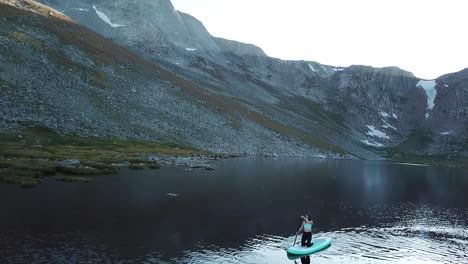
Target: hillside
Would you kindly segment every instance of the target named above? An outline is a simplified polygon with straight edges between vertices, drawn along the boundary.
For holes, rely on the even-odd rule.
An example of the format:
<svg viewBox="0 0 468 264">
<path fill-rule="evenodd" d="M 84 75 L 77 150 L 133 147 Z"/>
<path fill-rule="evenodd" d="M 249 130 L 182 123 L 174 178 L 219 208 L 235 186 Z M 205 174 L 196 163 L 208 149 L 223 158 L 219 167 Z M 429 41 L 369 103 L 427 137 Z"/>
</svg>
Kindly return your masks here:
<svg viewBox="0 0 468 264">
<path fill-rule="evenodd" d="M 298 155 L 306 155 L 318 152 L 316 147 L 299 143 L 301 139 L 308 140 L 309 136 L 302 132 L 287 127 L 227 96 L 209 93 L 194 83 L 176 76 L 157 65 L 115 44 L 111 41 L 89 30 L 56 11 L 32 1 L 1 1 L 1 22 L 0 26 L 1 46 L 0 78 L 1 84 L 1 130 L 5 133 L 15 133 L 25 127 L 45 126 L 63 133 L 76 133 L 82 135 L 100 137 L 142 138 L 166 142 L 174 142 L 216 152 L 249 153 L 288 153 Z"/>
<path fill-rule="evenodd" d="M 45 126 L 60 132 L 99 137 L 141 138 L 163 142 L 170 142 L 215 152 L 278 155 L 398 159 L 421 155 L 462 157 L 468 155 L 468 80 L 467 71 L 445 75 L 435 80 L 422 80 L 408 72 L 395 67 L 375 68 L 365 66 L 337 67 L 304 61 L 285 61 L 268 57 L 260 48 L 239 42 L 212 37 L 200 21 L 189 15 L 176 11 L 168 0 L 146 1 L 67 1 L 42 0 L 56 10 L 32 1 L 10 1 L 2 0 L 0 34 L 1 53 L 0 70 L 2 117 L 0 128 L 4 133 L 11 133 L 32 126 Z"/>
</svg>

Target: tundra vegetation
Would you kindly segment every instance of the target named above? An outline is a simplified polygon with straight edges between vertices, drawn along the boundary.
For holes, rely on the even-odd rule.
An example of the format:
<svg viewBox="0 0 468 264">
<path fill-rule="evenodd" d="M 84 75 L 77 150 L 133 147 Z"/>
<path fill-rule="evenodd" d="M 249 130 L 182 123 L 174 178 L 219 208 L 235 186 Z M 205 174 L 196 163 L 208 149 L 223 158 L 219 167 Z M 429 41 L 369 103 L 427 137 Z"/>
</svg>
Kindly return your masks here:
<svg viewBox="0 0 468 264">
<path fill-rule="evenodd" d="M 0 134 L 0 182 L 6 183 L 19 184 L 24 187 L 33 187 L 40 183 L 43 177 L 58 175 L 55 180 L 66 182 L 88 182 L 94 180 L 76 176 L 89 176 L 115 174 L 122 167 L 127 167 L 131 169 L 159 169 L 161 165 L 149 158 L 157 155 L 180 156 L 209 155 L 209 153 L 182 147 L 172 144 L 162 144 L 151 141 L 127 139 L 84 137 L 73 135 L 61 135 L 47 128 L 36 127 L 23 130 L 17 134 Z M 66 161 L 75 161 L 75 164 L 67 164 Z"/>
</svg>

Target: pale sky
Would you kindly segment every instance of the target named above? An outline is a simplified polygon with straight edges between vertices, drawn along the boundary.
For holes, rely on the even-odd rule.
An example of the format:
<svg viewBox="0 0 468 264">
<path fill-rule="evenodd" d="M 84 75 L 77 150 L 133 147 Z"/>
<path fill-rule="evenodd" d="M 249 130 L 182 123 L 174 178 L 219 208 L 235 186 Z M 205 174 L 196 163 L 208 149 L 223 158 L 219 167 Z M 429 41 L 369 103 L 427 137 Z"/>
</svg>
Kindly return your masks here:
<svg viewBox="0 0 468 264">
<path fill-rule="evenodd" d="M 216 36 L 254 44 L 262 48 L 269 56 L 291 60 L 309 60 L 336 66 L 348 66 L 354 64 L 368 65 L 377 67 L 396 66 L 414 73 L 417 77 L 429 79 L 436 78 L 443 74 L 458 71 L 468 67 L 468 0 L 462 0 L 171 0 L 176 9 L 192 15 L 201 20 L 210 33 Z"/>
</svg>

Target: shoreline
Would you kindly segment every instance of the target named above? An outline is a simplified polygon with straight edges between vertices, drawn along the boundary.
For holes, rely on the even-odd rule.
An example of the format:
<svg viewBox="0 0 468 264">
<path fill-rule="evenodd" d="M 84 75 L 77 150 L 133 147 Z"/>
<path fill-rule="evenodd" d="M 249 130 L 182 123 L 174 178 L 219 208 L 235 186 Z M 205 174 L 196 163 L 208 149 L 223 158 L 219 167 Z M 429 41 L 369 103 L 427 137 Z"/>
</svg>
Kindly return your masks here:
<svg viewBox="0 0 468 264">
<path fill-rule="evenodd" d="M 132 170 L 152 169 L 156 170 L 162 167 L 179 167 L 188 172 L 205 170 L 209 171 L 214 170 L 218 167 L 212 162 L 226 159 L 243 157 L 272 158 L 282 158 L 262 155 L 213 154 L 209 154 L 201 152 L 195 152 L 183 155 L 172 155 L 157 153 L 128 153 L 124 151 L 117 154 L 121 157 L 118 162 L 104 161 L 101 160 L 103 153 L 99 153 L 92 158 L 84 159 L 64 159 L 56 160 L 39 157 L 34 158 L 30 157 L 16 156 L 12 156 L 6 157 L 0 154 L 0 183 L 9 184 L 17 184 L 24 188 L 34 187 L 42 183 L 43 177 L 50 177 L 58 181 L 69 183 L 87 183 L 95 181 L 95 177 L 117 174 L 121 168 L 126 168 Z M 444 161 L 424 163 L 387 159 L 367 161 L 381 161 L 393 164 L 423 167 L 439 167 L 468 169 L 466 163 L 458 161 Z M 328 158 L 316 157 L 309 157 L 307 158 L 324 160 Z M 73 151 L 69 153 L 68 157 L 77 157 Z M 6 143 L 10 146 L 15 146 L 15 143 Z M 0 142 L 1 147 L 5 146 L 5 142 Z M 93 148 L 92 152 L 99 152 L 97 149 Z M 35 149 L 38 146 L 30 146 Z M 67 147 L 65 144 L 60 147 Z M 19 146 L 26 147 L 24 144 Z M 83 151 L 80 147 L 78 150 Z"/>
<path fill-rule="evenodd" d="M 93 177 L 97 177 L 117 174 L 121 168 L 126 168 L 132 170 L 138 170 L 149 169 L 156 170 L 162 167 L 180 167 L 189 172 L 205 170 L 214 170 L 218 167 L 211 162 L 224 159 L 241 157 L 241 155 L 201 155 L 179 156 L 158 155 L 152 154 L 146 159 L 142 158 L 125 160 L 120 163 L 93 163 L 89 161 L 81 161 L 77 159 L 67 159 L 58 161 L 39 158 L 17 158 L 13 157 L 5 158 L 0 155 L 0 183 L 13 184 L 17 184 L 25 188 L 38 186 L 44 177 L 52 177 L 58 181 L 67 182 L 94 182 Z"/>
<path fill-rule="evenodd" d="M 57 180 L 68 182 L 90 182 L 80 176 L 96 176 L 114 174 L 118 172 L 121 167 L 126 167 L 130 169 L 158 169 L 162 166 L 186 166 L 188 170 L 211 170 L 216 167 L 207 161 L 233 157 L 239 155 L 216 154 L 170 143 L 157 142 L 148 140 L 87 137 L 72 135 L 60 135 L 47 129 L 29 129 L 15 135 L 7 134 L 0 134 L 0 183 L 18 184 L 24 187 L 34 187 L 41 183 L 43 178 L 49 176 L 55 176 Z"/>
<path fill-rule="evenodd" d="M 136 139 L 127 139 L 84 137 L 73 135 L 60 135 L 50 130 L 38 129 L 23 130 L 21 135 L 10 135 L 0 134 L 0 183 L 18 184 L 24 187 L 34 187 L 41 183 L 43 177 L 54 176 L 58 181 L 69 182 L 90 182 L 93 178 L 83 178 L 82 176 L 88 177 L 115 174 L 123 167 L 136 170 L 143 169 L 158 169 L 162 166 L 182 167 L 188 172 L 200 170 L 213 170 L 217 167 L 211 161 L 231 158 L 251 156 L 276 158 L 276 155 L 259 154 L 255 155 L 239 154 L 217 154 L 181 146 L 175 144 Z M 431 166 L 455 168 L 468 168 L 467 157 L 452 157 L 452 159 L 444 159 L 440 156 L 406 156 L 407 158 L 395 156 L 391 156 L 380 160 L 392 163 L 403 163 L 424 166 Z M 330 159 L 325 157 L 313 157 L 317 159 Z"/>
</svg>

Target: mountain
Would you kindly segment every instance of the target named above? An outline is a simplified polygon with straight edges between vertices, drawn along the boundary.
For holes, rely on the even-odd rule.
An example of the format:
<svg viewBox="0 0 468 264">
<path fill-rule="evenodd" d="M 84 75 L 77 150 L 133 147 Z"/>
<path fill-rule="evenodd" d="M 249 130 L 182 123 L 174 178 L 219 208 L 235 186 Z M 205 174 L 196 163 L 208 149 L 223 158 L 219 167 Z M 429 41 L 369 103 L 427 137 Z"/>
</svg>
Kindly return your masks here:
<svg viewBox="0 0 468 264">
<path fill-rule="evenodd" d="M 44 126 L 62 133 L 75 133 L 88 136 L 152 139 L 163 142 L 171 142 L 217 152 L 242 153 L 283 153 L 298 155 L 317 155 L 320 151 L 317 147 L 301 144 L 299 140 L 287 135 L 294 131 L 258 112 L 248 108 L 238 101 L 222 95 L 209 93 L 195 84 L 174 74 L 80 25 L 60 13 L 34 1 L 2 1 L 1 6 L 0 41 L 1 45 L 0 54 L 0 129 L 3 133 L 19 133 L 23 127 Z M 285 131 L 284 139 L 273 129 Z"/>
<path fill-rule="evenodd" d="M 393 158 L 412 153 L 419 155 L 468 156 L 468 70 L 442 76 L 434 80 L 421 80 L 411 73 L 395 67 L 375 68 L 366 66 L 336 67 L 308 61 L 286 61 L 268 57 L 258 46 L 212 37 L 200 21 L 189 15 L 176 11 L 169 0 L 114 1 L 90 0 L 60 1 L 56 0 L 28 1 L 1 0 L 3 21 L 0 33 L 3 59 L 0 63 L 0 102 L 8 107 L 2 107 L 0 130 L 11 131 L 25 126 L 42 125 L 67 133 L 103 136 L 133 137 L 176 142 L 215 152 L 363 158 Z"/>
</svg>

